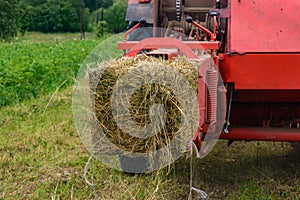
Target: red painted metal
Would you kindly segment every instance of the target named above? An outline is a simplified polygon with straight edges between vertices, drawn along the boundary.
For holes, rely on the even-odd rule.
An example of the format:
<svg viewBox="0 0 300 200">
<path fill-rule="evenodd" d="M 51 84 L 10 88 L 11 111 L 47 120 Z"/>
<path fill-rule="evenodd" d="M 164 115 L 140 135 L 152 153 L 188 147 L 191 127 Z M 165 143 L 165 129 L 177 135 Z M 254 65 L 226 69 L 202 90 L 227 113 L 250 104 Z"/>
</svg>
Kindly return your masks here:
<svg viewBox="0 0 300 200">
<path fill-rule="evenodd" d="M 180 41 L 183 43 L 188 46 L 192 49 L 194 50 L 199 49 L 211 50 L 215 50 L 219 49 L 219 47 L 220 43 L 217 41 L 210 42 L 204 41 Z M 140 43 L 140 41 L 122 41 L 118 43 L 118 48 L 120 49 L 124 49 L 124 50 L 128 49 L 132 49 L 136 44 Z M 165 38 L 159 38 L 161 43 L 162 44 L 165 40 Z"/>
<path fill-rule="evenodd" d="M 237 140 L 295 141 L 300 142 L 300 129 L 297 128 L 300 122 L 300 40 L 300 1 L 296 0 L 284 1 L 277 0 L 271 1 L 262 1 L 230 0 L 226 9 L 219 9 L 220 17 L 228 18 L 225 53 L 221 54 L 217 52 L 220 46 L 220 41 L 182 41 L 172 38 L 149 38 L 139 41 L 126 41 L 126 33 L 124 40 L 117 45 L 119 49 L 130 50 L 125 56 L 136 56 L 142 49 L 155 50 L 162 48 L 171 49 L 176 49 L 181 53 L 193 60 L 200 60 L 193 50 L 200 49 L 209 50 L 220 72 L 225 83 L 234 83 L 234 94 L 230 119 L 230 133 L 221 135 L 220 139 Z M 211 113 L 207 113 L 208 108 L 205 94 L 206 86 L 204 80 L 208 67 L 202 64 L 199 68 L 198 91 L 198 101 L 200 114 L 199 129 L 194 136 L 194 141 L 201 147 L 201 134 L 206 132 L 207 120 Z M 212 9 L 216 1 L 188 1 L 185 6 L 196 7 L 202 6 Z M 209 35 L 212 40 L 216 40 L 217 20 L 214 18 L 214 29 L 213 33 L 199 24 L 194 22 L 195 25 Z M 176 2 L 169 0 L 164 4 L 171 8 L 166 12 L 172 12 Z M 222 113 L 216 113 L 218 120 L 224 118 L 226 112 L 223 108 Z M 130 4 L 139 0 L 129 0 Z M 172 58 L 172 53 L 167 54 Z M 293 128 L 285 128 L 289 126 Z"/>
<path fill-rule="evenodd" d="M 299 52 L 300 50 L 300 8 L 300 0 L 291 0 L 287 1 L 277 0 L 276 1 L 256 0 L 251 1 L 249 0 L 231 0 L 230 9 L 231 7 L 230 28 L 229 32 L 230 36 L 230 52 Z"/>
<path fill-rule="evenodd" d="M 149 49 L 168 48 L 175 48 L 179 50 L 189 58 L 193 59 L 197 59 L 198 58 L 196 55 L 189 46 L 185 44 L 179 40 L 174 38 L 147 38 L 142 40 L 131 48 L 130 51 L 124 56 L 131 57 L 135 56 L 143 49 Z"/>
<path fill-rule="evenodd" d="M 204 80 L 205 78 L 206 72 L 209 68 L 209 63 L 204 62 L 204 63 L 199 64 L 201 65 L 198 70 L 198 100 L 199 118 L 199 128 L 201 129 L 206 120 L 206 113 L 207 111 L 205 94 L 206 92 L 206 85 Z M 199 135 L 198 138 L 202 138 L 200 136 L 200 133 L 196 133 Z"/>
<path fill-rule="evenodd" d="M 231 127 L 253 127 L 264 128 L 268 127 L 279 128 L 286 128 L 295 126 L 295 121 L 300 118 L 300 104 L 299 100 L 296 102 L 276 102 L 276 95 L 273 96 L 274 102 L 270 101 L 266 102 L 258 101 L 252 101 L 249 99 L 243 102 L 236 100 L 236 96 L 240 96 L 240 90 L 235 91 L 234 99 L 232 103 L 231 111 L 230 122 Z M 283 94 L 277 93 L 278 97 Z M 263 93 L 259 93 L 261 94 L 256 95 L 263 95 Z"/>
<path fill-rule="evenodd" d="M 300 100 L 300 91 L 298 90 L 238 90 L 235 96 L 235 100 L 239 102 L 269 102 L 267 103 L 274 102 L 276 103 L 283 102 L 289 103 L 294 102 L 299 102 Z"/>
<path fill-rule="evenodd" d="M 213 19 L 215 20 L 213 20 L 214 22 L 214 31 L 213 36 L 214 34 L 214 39 L 215 41 L 216 37 L 218 26 L 217 18 L 215 15 Z"/>
<path fill-rule="evenodd" d="M 208 124 L 206 122 L 210 121 L 211 123 L 215 123 L 216 121 L 216 107 L 217 99 L 216 90 L 217 80 L 215 76 L 216 75 L 216 71 L 211 69 L 211 60 L 209 59 L 197 59 L 199 63 L 198 74 L 198 98 L 199 120 L 199 127 L 195 134 L 194 132 L 193 140 L 195 143 L 198 149 L 200 150 L 202 143 L 201 139 L 202 135 L 203 132 L 207 132 L 208 128 Z M 207 88 L 209 83 L 210 85 L 210 90 L 209 88 L 210 95 L 206 94 L 208 93 Z M 215 106 L 211 106 L 212 103 Z"/>
<path fill-rule="evenodd" d="M 229 134 L 221 134 L 220 139 L 237 140 L 244 140 L 249 141 L 253 140 L 268 141 L 283 141 L 296 142 L 300 142 L 300 129 L 294 129 L 268 128 L 233 128 L 230 132 Z"/>
<path fill-rule="evenodd" d="M 197 27 L 206 33 L 206 34 L 210 36 L 210 40 L 213 41 L 217 40 L 216 39 L 216 35 L 215 32 L 213 33 L 206 28 L 199 24 L 195 21 L 191 22 L 193 23 L 193 25 Z M 216 23 L 217 24 L 215 20 L 214 21 L 214 26 L 216 31 L 216 25 L 217 27 Z"/>
<path fill-rule="evenodd" d="M 240 55 L 236 54 L 232 55 L 225 55 L 223 59 L 220 63 L 220 69 L 224 82 L 235 82 L 235 89 L 256 89 L 263 90 L 261 89 L 270 90 L 300 90 L 300 77 L 299 79 L 300 72 L 300 54 L 291 53 L 287 54 L 274 54 L 250 54 Z"/>
<path fill-rule="evenodd" d="M 126 41 L 127 39 L 127 35 L 128 35 L 133 31 L 138 28 L 141 24 L 140 22 L 135 25 L 130 29 L 124 33 L 123 40 Z"/>
<path fill-rule="evenodd" d="M 138 4 L 139 2 L 139 0 L 128 0 L 128 4 Z"/>
<path fill-rule="evenodd" d="M 229 82 L 234 83 L 235 94 L 234 96 L 230 119 L 231 129 L 229 133 L 221 135 L 220 139 L 239 140 L 292 141 L 300 142 L 300 129 L 296 129 L 299 125 L 300 107 L 300 80 L 298 74 L 300 74 L 300 20 L 300 2 L 296 0 L 286 1 L 232 1 L 230 3 L 229 22 L 227 26 L 228 34 L 226 45 L 227 53 L 218 55 L 220 59 L 220 63 L 219 68 L 224 82 Z"/>
<path fill-rule="evenodd" d="M 139 0 L 139 3 L 150 3 L 150 0 Z"/>
</svg>

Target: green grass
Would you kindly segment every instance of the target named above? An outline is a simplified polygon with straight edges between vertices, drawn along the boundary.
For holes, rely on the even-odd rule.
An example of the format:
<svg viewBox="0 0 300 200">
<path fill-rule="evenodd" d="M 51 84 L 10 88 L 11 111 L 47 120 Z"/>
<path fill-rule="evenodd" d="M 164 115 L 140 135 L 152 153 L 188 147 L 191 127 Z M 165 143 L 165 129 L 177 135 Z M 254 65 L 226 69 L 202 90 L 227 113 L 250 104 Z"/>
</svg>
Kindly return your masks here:
<svg viewBox="0 0 300 200">
<path fill-rule="evenodd" d="M 86 56 L 102 41 L 93 37 L 91 33 L 91 37 L 85 40 L 80 40 L 79 37 L 74 34 L 41 34 L 33 33 L 10 43 L 0 43 L 0 106 L 8 105 L 26 99 L 39 96 L 55 90 L 59 85 L 63 84 L 63 87 L 71 85 L 81 64 Z"/>
<path fill-rule="evenodd" d="M 88 159 L 89 155 L 77 134 L 73 120 L 71 104 L 72 100 L 72 82 L 65 83 L 64 87 L 57 87 L 64 81 L 74 76 L 74 71 L 81 61 L 84 51 L 75 53 L 80 59 L 71 58 L 62 53 L 68 48 L 73 52 L 72 48 L 86 46 L 91 49 L 100 40 L 73 41 L 73 35 L 47 35 L 34 33 L 35 43 L 29 35 L 14 44 L 0 44 L 5 50 L 1 49 L 1 60 L 5 60 L 15 73 L 20 75 L 24 74 L 23 67 L 14 70 L 10 62 L 14 62 L 19 66 L 28 66 L 22 62 L 29 59 L 46 61 L 50 60 L 48 64 L 38 64 L 36 70 L 51 72 L 50 66 L 60 66 L 60 64 L 53 64 L 57 58 L 63 69 L 69 70 L 66 76 L 62 73 L 48 83 L 46 75 L 43 79 L 47 87 L 42 84 L 36 95 L 27 95 L 25 99 L 0 108 L 0 199 L 187 199 L 189 192 L 189 185 L 190 161 L 183 156 L 172 166 L 150 174 L 135 175 L 123 173 L 106 167 L 97 161 L 92 161 L 89 173 L 89 180 L 94 180 L 95 186 L 94 190 L 87 185 L 83 177 L 84 167 Z M 226 141 L 220 141 L 209 155 L 201 160 L 193 159 L 193 180 L 194 186 L 202 189 L 210 195 L 210 199 L 300 199 L 300 145 L 293 145 L 289 143 L 254 142 L 235 142 L 228 148 Z M 58 36 L 62 37 L 60 41 L 52 40 L 47 41 L 48 36 L 54 38 Z M 24 50 L 26 58 L 16 61 Z M 50 47 L 54 48 L 52 52 L 58 52 L 55 56 L 49 51 Z M 35 85 L 36 79 L 31 79 L 30 85 Z M 17 91 L 14 85 L 10 85 L 13 91 Z M 28 84 L 24 81 L 21 88 Z M 38 54 L 38 50 L 45 51 Z M 27 55 L 32 51 L 32 56 Z M 53 69 L 62 70 L 57 67 Z M 196 194 L 192 195 L 196 199 Z M 70 67 L 66 66 L 71 63 Z"/>
<path fill-rule="evenodd" d="M 72 89 L 68 88 L 62 92 L 59 92 L 51 101 L 49 105 L 51 95 L 23 103 L 18 106 L 5 107 L 0 110 L 1 118 L 0 133 L 1 131 L 0 150 L 1 154 L 0 179 L 3 184 L 0 198 L 7 199 L 15 199 L 21 197 L 27 199 L 48 199 L 52 197 L 56 199 L 66 199 L 72 196 L 76 199 L 84 199 L 94 197 L 93 191 L 88 187 L 83 178 L 83 170 L 89 154 L 83 146 L 77 134 L 72 120 L 71 99 Z M 176 189 L 176 183 L 170 185 L 166 169 L 157 173 L 146 175 L 129 175 L 107 168 L 100 163 L 94 162 L 95 168 L 94 172 L 96 181 L 97 195 L 105 199 L 131 199 L 131 195 L 138 199 L 155 197 L 159 196 L 164 197 L 165 193 L 173 193 Z M 157 194 L 154 192 L 157 186 L 164 188 L 164 193 L 158 190 Z"/>
<path fill-rule="evenodd" d="M 20 42 L 25 43 L 51 43 L 56 42 L 75 41 L 80 40 L 80 33 L 46 33 L 32 32 L 28 32 L 23 36 L 14 38 L 12 41 L 12 43 Z M 88 40 L 99 40 L 99 38 L 93 33 L 85 33 L 85 39 Z M 105 35 L 104 38 L 108 36 L 110 35 Z"/>
<path fill-rule="evenodd" d="M 212 193 L 213 199 L 299 199 L 300 195 L 299 185 L 300 183 L 300 159 L 299 161 L 300 146 L 288 143 L 258 142 L 235 142 L 228 148 L 226 141 L 220 141 L 217 146 L 207 157 L 195 163 L 201 171 L 197 175 L 198 180 L 202 180 L 199 186 Z"/>
<path fill-rule="evenodd" d="M 92 162 L 89 173 L 89 179 L 94 173 L 95 193 L 85 182 L 83 176 L 84 167 L 89 155 L 78 137 L 72 117 L 71 100 L 72 88 L 70 87 L 55 94 L 51 100 L 52 94 L 46 95 L 40 98 L 22 102 L 17 106 L 8 106 L 0 109 L 0 150 L 1 154 L 0 177 L 0 182 L 3 183 L 0 189 L 0 199 L 16 199 L 20 198 L 27 199 L 91 199 L 96 196 L 101 199 L 187 199 L 189 192 L 189 159 L 182 158 L 169 168 L 151 174 L 135 175 L 126 174 L 106 167 L 97 161 Z M 299 147 L 293 147 L 288 143 L 251 142 L 247 143 L 237 142 L 228 147 L 225 141 L 220 141 L 208 156 L 200 160 L 194 159 L 193 165 L 194 185 L 202 189 L 211 195 L 211 199 L 300 199 L 300 174 Z"/>
</svg>

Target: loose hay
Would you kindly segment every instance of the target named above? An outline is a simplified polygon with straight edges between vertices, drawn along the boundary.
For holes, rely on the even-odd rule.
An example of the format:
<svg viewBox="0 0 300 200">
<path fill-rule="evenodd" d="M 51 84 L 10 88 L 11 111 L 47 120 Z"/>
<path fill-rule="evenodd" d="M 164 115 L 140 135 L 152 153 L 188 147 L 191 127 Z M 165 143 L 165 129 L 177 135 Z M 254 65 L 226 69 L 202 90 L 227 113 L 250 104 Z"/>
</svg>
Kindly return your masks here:
<svg viewBox="0 0 300 200">
<path fill-rule="evenodd" d="M 163 85 L 151 83 L 136 89 L 130 98 L 129 107 L 130 118 L 137 126 L 144 127 L 151 123 L 151 109 L 154 112 L 161 108 L 153 107 L 154 104 L 161 104 L 165 111 L 165 116 L 159 116 L 159 119 L 165 122 L 158 133 L 148 138 L 141 138 L 133 136 L 127 133 L 119 127 L 113 115 L 112 104 L 112 99 L 114 90 L 119 78 L 125 74 L 141 65 L 148 66 L 149 63 L 161 66 L 166 66 L 171 68 L 184 75 L 186 79 L 197 94 L 197 81 L 198 77 L 197 66 L 185 57 L 179 57 L 173 60 L 163 60 L 158 58 L 143 56 L 132 58 L 122 58 L 105 65 L 105 70 L 101 72 L 101 78 L 95 81 L 99 82 L 96 87 L 94 96 L 95 100 L 95 113 L 99 123 L 99 125 L 108 139 L 120 149 L 127 152 L 137 152 L 141 153 L 158 150 L 169 143 L 180 129 L 183 122 L 185 113 L 182 112 L 181 106 L 174 92 L 169 88 Z M 104 147 L 96 147 L 94 148 L 103 151 Z M 174 83 L 176 85 L 181 86 L 181 82 Z M 139 74 L 134 75 L 139 76 Z"/>
</svg>

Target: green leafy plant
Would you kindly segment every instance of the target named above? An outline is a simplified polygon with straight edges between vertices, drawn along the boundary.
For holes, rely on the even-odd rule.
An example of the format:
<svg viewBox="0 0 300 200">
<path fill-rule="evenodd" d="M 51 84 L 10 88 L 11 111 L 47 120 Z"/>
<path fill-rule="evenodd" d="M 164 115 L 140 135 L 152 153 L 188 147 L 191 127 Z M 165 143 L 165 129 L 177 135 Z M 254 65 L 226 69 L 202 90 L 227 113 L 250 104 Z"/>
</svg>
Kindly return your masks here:
<svg viewBox="0 0 300 200">
<path fill-rule="evenodd" d="M 97 35 L 98 37 L 102 37 L 107 31 L 107 25 L 106 21 L 100 21 L 97 26 Z"/>
<path fill-rule="evenodd" d="M 1 0 L 0 3 L 0 38 L 4 40 L 10 40 L 10 38 L 16 36 L 17 34 L 17 23 L 19 16 L 17 4 L 18 3 L 14 0 Z"/>
<path fill-rule="evenodd" d="M 1 59 L 0 62 L 0 106 L 16 103 L 22 100 L 40 96 L 42 94 L 48 93 L 55 90 L 64 81 L 66 86 L 67 86 L 72 84 L 81 63 L 90 52 L 99 42 L 95 40 L 80 40 L 62 41 L 56 40 L 56 42 L 46 43 L 1 43 L 0 54 Z"/>
</svg>

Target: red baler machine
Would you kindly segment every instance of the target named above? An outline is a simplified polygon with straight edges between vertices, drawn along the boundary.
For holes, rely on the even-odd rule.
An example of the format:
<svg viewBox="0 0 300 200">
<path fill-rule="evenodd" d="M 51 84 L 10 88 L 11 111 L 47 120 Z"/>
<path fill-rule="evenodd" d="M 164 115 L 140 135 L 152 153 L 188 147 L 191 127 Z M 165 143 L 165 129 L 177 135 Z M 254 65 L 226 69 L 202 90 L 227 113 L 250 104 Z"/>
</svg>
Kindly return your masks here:
<svg viewBox="0 0 300 200">
<path fill-rule="evenodd" d="M 220 138 L 231 140 L 246 140 L 283 141 L 300 142 L 300 2 L 296 0 L 283 1 L 279 0 L 268 1 L 264 0 L 152 0 L 129 0 L 126 17 L 130 24 L 123 41 L 119 42 L 119 48 L 124 50 L 126 56 L 135 56 L 143 50 L 158 50 L 164 48 L 176 49 L 191 59 L 197 59 L 195 52 L 200 49 L 205 49 L 211 56 L 214 61 L 216 69 L 220 73 L 225 86 L 226 98 L 224 118 L 224 126 Z M 201 135 L 206 134 L 205 126 L 216 113 L 208 114 L 211 106 L 205 104 L 206 108 L 201 114 L 199 132 L 194 135 L 194 141 L 200 143 Z M 152 27 L 153 33 L 137 40 L 129 39 L 130 34 L 142 27 Z M 164 36 L 159 35 L 157 28 L 164 28 L 170 31 L 176 31 L 180 35 Z M 206 94 L 200 92 L 198 95 L 199 107 Z M 166 58 L 171 59 L 175 55 L 167 52 Z"/>
</svg>

